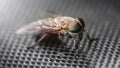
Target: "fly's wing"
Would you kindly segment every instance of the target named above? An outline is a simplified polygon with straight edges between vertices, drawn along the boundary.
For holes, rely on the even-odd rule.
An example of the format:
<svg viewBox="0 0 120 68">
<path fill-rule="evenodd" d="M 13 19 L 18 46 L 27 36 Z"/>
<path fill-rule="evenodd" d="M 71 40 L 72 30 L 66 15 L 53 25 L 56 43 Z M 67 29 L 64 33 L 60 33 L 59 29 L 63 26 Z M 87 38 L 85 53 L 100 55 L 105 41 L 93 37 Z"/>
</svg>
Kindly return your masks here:
<svg viewBox="0 0 120 68">
<path fill-rule="evenodd" d="M 53 31 L 55 31 L 59 29 L 60 28 L 58 28 L 54 26 L 55 24 L 54 20 L 52 18 L 48 18 L 50 19 L 39 20 L 32 23 L 28 25 L 23 27 L 16 31 L 17 34 L 38 34 L 42 32 Z"/>
</svg>

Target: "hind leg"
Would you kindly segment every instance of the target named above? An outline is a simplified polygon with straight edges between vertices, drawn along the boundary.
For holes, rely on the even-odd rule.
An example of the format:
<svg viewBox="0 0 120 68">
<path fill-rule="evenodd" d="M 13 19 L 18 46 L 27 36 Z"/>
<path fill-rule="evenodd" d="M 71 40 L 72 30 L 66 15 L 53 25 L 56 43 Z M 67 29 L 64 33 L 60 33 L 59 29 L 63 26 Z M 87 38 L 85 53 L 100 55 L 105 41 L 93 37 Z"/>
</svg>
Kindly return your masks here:
<svg viewBox="0 0 120 68">
<path fill-rule="evenodd" d="M 27 47 L 29 48 L 27 49 L 32 48 L 41 42 L 48 34 L 47 32 L 46 34 L 45 34 L 39 39 L 38 40 L 36 43 L 31 46 Z"/>
</svg>

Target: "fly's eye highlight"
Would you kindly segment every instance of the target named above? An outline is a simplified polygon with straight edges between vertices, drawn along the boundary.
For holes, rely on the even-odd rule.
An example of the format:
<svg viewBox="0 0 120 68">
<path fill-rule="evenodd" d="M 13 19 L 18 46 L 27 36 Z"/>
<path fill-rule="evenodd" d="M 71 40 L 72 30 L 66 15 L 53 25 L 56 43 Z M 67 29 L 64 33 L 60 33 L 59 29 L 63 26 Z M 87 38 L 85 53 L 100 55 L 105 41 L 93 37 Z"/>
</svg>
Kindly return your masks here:
<svg viewBox="0 0 120 68">
<path fill-rule="evenodd" d="M 70 32 L 75 33 L 76 33 L 80 32 L 82 28 L 81 29 L 81 25 L 77 22 L 75 22 L 70 24 L 69 24 L 68 28 Z"/>
</svg>

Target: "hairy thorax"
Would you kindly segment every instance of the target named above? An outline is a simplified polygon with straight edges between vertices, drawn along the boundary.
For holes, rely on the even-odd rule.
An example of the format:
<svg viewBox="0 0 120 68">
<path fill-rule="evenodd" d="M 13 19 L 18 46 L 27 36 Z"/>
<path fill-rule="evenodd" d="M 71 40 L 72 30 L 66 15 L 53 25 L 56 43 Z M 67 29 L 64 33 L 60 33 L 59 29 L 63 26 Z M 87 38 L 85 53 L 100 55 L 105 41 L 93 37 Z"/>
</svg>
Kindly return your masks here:
<svg viewBox="0 0 120 68">
<path fill-rule="evenodd" d="M 57 27 L 61 29 L 60 30 L 56 32 L 63 34 L 66 34 L 68 31 L 68 27 L 70 23 L 74 22 L 75 19 L 71 17 L 58 17 L 54 18 L 56 28 Z"/>
</svg>

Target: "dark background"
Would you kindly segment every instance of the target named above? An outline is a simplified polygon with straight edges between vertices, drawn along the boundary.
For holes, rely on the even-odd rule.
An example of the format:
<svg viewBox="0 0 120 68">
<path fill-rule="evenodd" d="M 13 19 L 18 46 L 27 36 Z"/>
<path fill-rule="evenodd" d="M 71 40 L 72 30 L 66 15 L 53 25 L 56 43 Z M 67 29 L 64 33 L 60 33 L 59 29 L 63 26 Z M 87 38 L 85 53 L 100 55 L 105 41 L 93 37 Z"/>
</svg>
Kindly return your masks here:
<svg viewBox="0 0 120 68">
<path fill-rule="evenodd" d="M 0 68 L 28 68 L 26 67 L 35 68 L 63 68 L 120 68 L 120 17 L 120 1 L 118 0 L 0 0 Z M 44 45 L 41 45 L 41 47 L 36 49 L 27 50 L 26 47 L 34 43 L 34 38 L 30 35 L 16 35 L 15 32 L 16 30 L 25 25 L 28 24 L 33 21 L 43 18 L 44 12 L 49 12 L 49 11 L 55 13 L 59 15 L 71 16 L 77 18 L 75 17 L 79 17 L 85 20 L 86 24 L 86 28 L 89 32 L 91 37 L 95 38 L 99 38 L 99 40 L 95 41 L 93 41 L 90 45 L 85 37 L 79 44 L 79 49 L 77 50 L 68 49 L 67 51 L 64 51 L 60 44 L 58 44 L 54 41 L 50 41 L 52 40 L 50 38 L 47 43 L 49 44 L 48 46 Z M 65 38 L 64 37 L 64 41 L 69 44 L 69 39 Z"/>
</svg>

